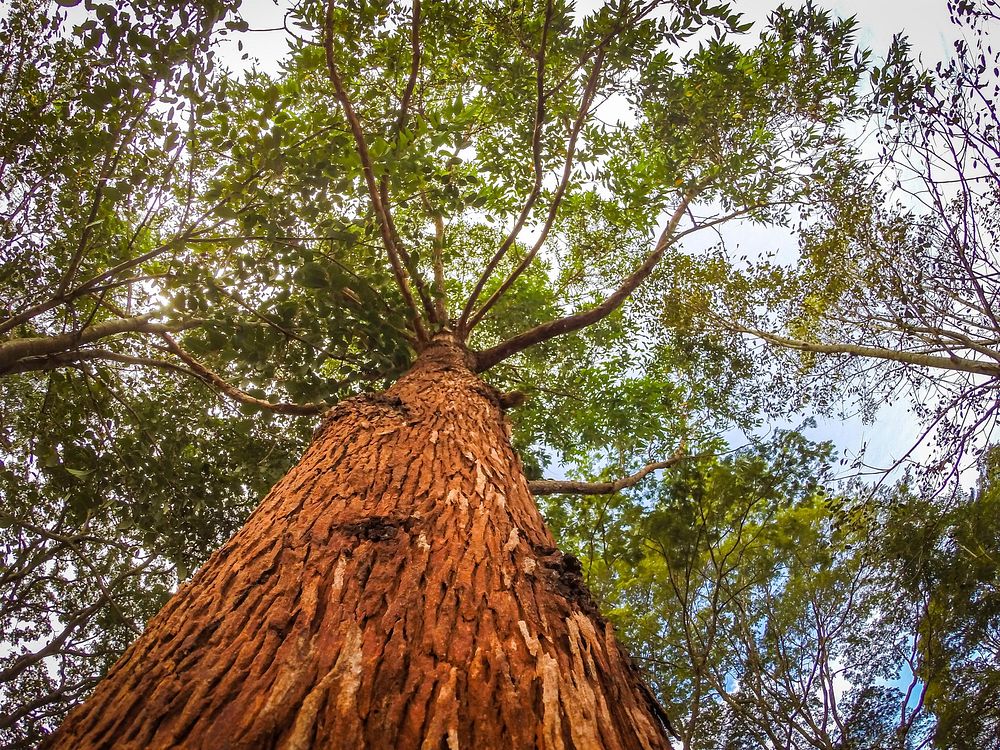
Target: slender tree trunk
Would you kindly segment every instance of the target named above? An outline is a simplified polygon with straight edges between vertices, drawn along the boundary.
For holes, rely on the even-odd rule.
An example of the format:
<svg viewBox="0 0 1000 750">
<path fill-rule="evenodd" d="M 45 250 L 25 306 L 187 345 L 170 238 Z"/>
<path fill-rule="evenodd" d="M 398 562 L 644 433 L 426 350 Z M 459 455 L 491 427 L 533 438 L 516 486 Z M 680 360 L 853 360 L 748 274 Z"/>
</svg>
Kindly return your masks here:
<svg viewBox="0 0 1000 750">
<path fill-rule="evenodd" d="M 332 409 L 300 463 L 277 484 L 239 532 L 217 551 L 151 622 L 85 704 L 75 709 L 48 744 L 50 748 L 373 748 L 669 748 L 658 708 L 594 607 L 574 558 L 561 556 L 530 495 L 493 390 L 471 373 L 465 353 L 448 338 L 439 338 L 386 394 L 353 398 Z"/>
</svg>

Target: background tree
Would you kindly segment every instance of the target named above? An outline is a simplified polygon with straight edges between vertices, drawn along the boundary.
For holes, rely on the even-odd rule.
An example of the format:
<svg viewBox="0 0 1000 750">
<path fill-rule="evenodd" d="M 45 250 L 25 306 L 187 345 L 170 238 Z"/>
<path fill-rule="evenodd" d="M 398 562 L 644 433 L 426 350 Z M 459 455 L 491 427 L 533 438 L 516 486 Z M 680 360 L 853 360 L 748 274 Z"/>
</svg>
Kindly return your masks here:
<svg viewBox="0 0 1000 750">
<path fill-rule="evenodd" d="M 843 175 L 845 181 L 815 191 L 820 218 L 800 233 L 798 257 L 757 264 L 713 305 L 698 301 L 711 324 L 754 337 L 785 353 L 782 367 L 800 375 L 815 405 L 827 406 L 846 390 L 870 415 L 879 403 L 905 392 L 924 428 L 920 441 L 934 433 L 938 449 L 935 466 L 953 479 L 967 450 L 973 463 L 989 444 L 996 415 L 996 389 L 1000 366 L 997 317 L 997 202 L 1000 197 L 997 103 L 1000 57 L 990 42 L 1000 17 L 995 1 L 947 3 L 960 38 L 952 58 L 927 71 L 913 60 L 906 38 L 897 37 L 884 62 L 871 70 L 882 179 L 872 179 L 868 170 L 852 164 Z M 867 184 L 867 192 L 856 188 L 858 181 Z M 719 263 L 730 264 L 720 253 Z"/>
<path fill-rule="evenodd" d="M 831 445 L 809 443 L 796 433 L 783 433 L 772 443 L 749 447 L 726 457 L 686 461 L 637 498 L 608 497 L 596 508 L 555 510 L 561 535 L 581 557 L 589 580 L 603 608 L 615 619 L 635 655 L 653 675 L 685 748 L 734 747 L 838 748 L 853 747 L 925 747 L 934 723 L 923 696 L 939 688 L 933 669 L 919 651 L 919 634 L 926 625 L 923 596 L 898 584 L 896 558 L 876 541 L 874 520 L 862 510 L 870 507 L 847 494 L 831 495 Z M 912 550 L 913 527 L 900 528 L 897 501 L 884 492 L 888 518 L 877 529 Z M 935 534 L 923 518 L 917 523 L 924 534 Z"/>
<path fill-rule="evenodd" d="M 915 603 L 916 623 L 912 636 L 918 658 L 914 671 L 926 685 L 926 705 L 938 720 L 933 738 L 935 747 L 996 746 L 1000 717 L 996 708 L 1000 687 L 1000 672 L 997 668 L 1000 621 L 997 584 L 998 542 L 996 503 L 996 448 L 987 451 L 978 488 L 947 507 L 907 491 L 885 510 L 877 529 L 880 541 L 877 551 L 888 563 L 899 598 Z"/>
</svg>

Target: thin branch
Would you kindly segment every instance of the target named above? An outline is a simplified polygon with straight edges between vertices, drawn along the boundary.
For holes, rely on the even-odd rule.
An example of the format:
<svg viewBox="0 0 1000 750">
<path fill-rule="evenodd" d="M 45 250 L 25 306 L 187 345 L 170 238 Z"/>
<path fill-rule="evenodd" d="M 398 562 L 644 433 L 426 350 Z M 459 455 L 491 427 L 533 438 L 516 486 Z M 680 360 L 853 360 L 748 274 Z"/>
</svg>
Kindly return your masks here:
<svg viewBox="0 0 1000 750">
<path fill-rule="evenodd" d="M 662 461 L 647 464 L 634 474 L 611 481 L 599 482 L 590 482 L 546 479 L 529 481 L 528 486 L 533 495 L 568 494 L 601 495 L 615 493 L 623 489 L 629 488 L 637 484 L 652 472 L 673 467 L 686 457 L 684 442 L 680 446 L 669 459 Z"/>
<path fill-rule="evenodd" d="M 608 31 L 595 46 L 585 52 L 574 67 L 564 75 L 562 79 L 549 89 L 547 96 L 553 95 L 561 90 L 592 57 L 600 52 L 625 29 L 633 27 L 647 16 L 660 5 L 663 4 L 663 0 L 653 0 L 644 7 L 639 7 L 634 16 L 621 18 L 619 22 Z"/>
<path fill-rule="evenodd" d="M 0 335 L 47 311 L 81 297 L 123 272 L 136 267 L 156 257 L 173 248 L 178 248 L 196 236 L 212 230 L 224 223 L 224 219 L 219 219 L 204 229 L 197 229 L 199 223 L 223 205 L 233 193 L 249 185 L 264 172 L 264 168 L 259 168 L 238 183 L 235 187 L 206 209 L 193 221 L 189 227 L 169 240 L 138 256 L 124 260 L 64 293 L 56 295 L 0 322 Z M 308 141 L 309 137 L 301 139 L 293 146 L 298 146 Z"/>
<path fill-rule="evenodd" d="M 124 136 L 114 150 L 106 153 L 94 191 L 90 210 L 83 228 L 73 256 L 57 287 L 56 296 L 61 296 L 65 294 L 77 272 L 86 252 L 93 227 L 98 223 L 97 218 L 108 180 L 117 168 L 127 147 L 135 137 L 140 119 L 148 112 L 154 98 L 151 91 L 142 107 L 135 114 L 128 126 L 120 129 Z"/>
<path fill-rule="evenodd" d="M 600 304 L 593 308 L 568 316 L 541 324 L 514 336 L 489 349 L 476 353 L 476 372 L 482 372 L 511 356 L 532 346 L 560 335 L 577 331 L 599 321 L 617 309 L 652 272 L 668 247 L 672 244 L 677 226 L 685 214 L 688 205 L 705 185 L 700 185 L 688 191 L 683 197 L 660 236 L 653 250 L 641 265 L 608 297 Z"/>
<path fill-rule="evenodd" d="M 48 657 L 60 651 L 66 642 L 80 626 L 84 624 L 102 607 L 108 602 L 108 595 L 103 594 L 94 602 L 82 610 L 65 625 L 60 633 L 37 651 L 23 654 L 8 666 L 0 671 L 0 683 L 7 682 L 15 678 L 28 668 Z M 110 590 L 114 590 L 118 587 L 129 577 L 137 575 L 150 565 L 155 558 L 151 557 L 140 565 L 116 577 L 109 586 Z M 0 729 L 4 726 L 0 716 Z"/>
<path fill-rule="evenodd" d="M 55 296 L 7 319 L 0 324 L 0 335 L 61 304 L 72 301 L 95 289 L 104 282 L 124 271 L 135 267 L 188 239 L 188 235 L 192 235 L 196 232 L 192 226 L 181 236 L 164 243 L 141 255 L 125 261 L 90 279 L 64 294 Z"/>
<path fill-rule="evenodd" d="M 477 301 L 494 270 L 516 240 L 541 192 L 543 179 L 542 162 L 542 138 L 545 115 L 546 94 L 544 89 L 545 73 L 545 59 L 553 9 L 553 0 L 548 0 L 539 49 L 536 59 L 536 103 L 531 142 L 534 178 L 532 188 L 513 226 L 487 265 L 480 277 L 462 312 L 459 323 L 459 329 L 464 330 Z"/>
<path fill-rule="evenodd" d="M 382 204 L 385 209 L 394 245 L 415 286 L 429 320 L 433 322 L 444 323 L 438 317 L 425 284 L 411 256 L 402 242 L 395 228 L 390 209 L 392 203 L 389 192 L 389 173 L 384 171 L 379 183 L 379 191 Z M 421 11 L 420 0 L 414 0 L 412 7 L 411 40 L 411 66 L 408 80 L 401 101 L 400 111 L 393 129 L 392 139 L 394 143 L 394 149 L 398 152 L 401 135 L 406 125 L 411 101 L 418 79 L 422 54 L 419 35 Z"/>
<path fill-rule="evenodd" d="M 595 94 L 604 60 L 604 51 L 600 50 L 586 87 L 577 118 L 573 125 L 567 147 L 567 153 L 561 180 L 554 194 L 542 229 L 534 245 L 518 265 L 476 313 L 466 327 L 466 332 L 476 326 L 523 272 L 527 269 L 543 245 L 552 226 L 571 177 L 577 141 Z"/>
<path fill-rule="evenodd" d="M 825 354 L 844 354 L 871 358 L 936 369 L 966 372 L 994 377 L 1000 376 L 1000 365 L 951 355 L 947 356 L 939 356 L 915 352 L 899 351 L 883 348 L 843 343 L 829 344 L 807 341 L 785 337 L 774 333 L 746 327 L 724 318 L 713 313 L 709 313 L 710 317 L 731 330 L 753 336 L 780 347 L 793 350 Z"/>
<path fill-rule="evenodd" d="M 123 625 L 136 636 L 141 635 L 142 631 L 125 614 L 112 595 L 107 582 L 96 564 L 86 555 L 81 546 L 71 537 L 53 533 L 43 526 L 38 526 L 20 521 L 20 526 L 40 536 L 65 544 L 89 570 L 97 586 L 110 606 L 119 617 Z"/>
<path fill-rule="evenodd" d="M 183 361 L 200 379 L 216 388 L 225 395 L 241 403 L 282 414 L 295 415 L 312 415 L 319 414 L 327 410 L 330 406 L 325 402 L 316 402 L 304 404 L 300 404 L 285 402 L 271 402 L 254 397 L 230 384 L 217 374 L 204 365 L 185 350 L 168 333 L 162 333 L 161 337 L 166 343 L 167 349 Z"/>
<path fill-rule="evenodd" d="M 283 325 L 271 316 L 261 312 L 251 305 L 237 292 L 229 290 L 217 283 L 210 281 L 210 286 L 221 294 L 231 299 L 239 306 L 255 317 L 276 330 L 288 338 L 299 342 L 327 358 L 342 361 L 347 361 L 342 357 L 334 354 L 325 348 L 317 345 Z"/>
<path fill-rule="evenodd" d="M 395 232 L 387 207 L 383 202 L 375 176 L 372 162 L 361 124 L 348 95 L 335 59 L 333 49 L 333 0 L 327 4 L 325 23 L 324 44 L 328 74 L 353 135 L 357 152 L 382 239 L 398 286 L 411 313 L 415 332 L 419 341 L 423 343 L 429 340 L 419 309 L 411 291 L 406 272 L 402 265 L 395 238 Z"/>
</svg>

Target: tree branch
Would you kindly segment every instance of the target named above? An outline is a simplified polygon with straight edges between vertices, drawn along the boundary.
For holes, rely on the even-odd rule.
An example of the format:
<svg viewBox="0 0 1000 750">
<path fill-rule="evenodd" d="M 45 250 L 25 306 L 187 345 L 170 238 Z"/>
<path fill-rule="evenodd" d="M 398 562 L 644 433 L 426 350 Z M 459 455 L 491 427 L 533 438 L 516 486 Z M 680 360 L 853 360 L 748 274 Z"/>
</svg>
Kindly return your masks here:
<svg viewBox="0 0 1000 750">
<path fill-rule="evenodd" d="M 432 258 L 434 274 L 434 284 L 435 306 L 438 321 L 443 324 L 447 324 L 449 320 L 443 254 L 445 238 L 445 226 L 443 218 L 440 214 L 434 212 L 425 192 L 421 190 L 421 196 L 425 209 L 428 213 L 432 215 L 435 227 L 435 236 L 433 244 Z"/>
<path fill-rule="evenodd" d="M 285 402 L 271 402 L 254 397 L 230 384 L 217 374 L 204 365 L 185 350 L 168 333 L 164 333 L 160 336 L 166 343 L 167 349 L 179 358 L 195 373 L 198 378 L 212 386 L 230 398 L 244 404 L 282 414 L 295 415 L 313 415 L 323 413 L 330 406 L 325 402 L 316 402 L 304 404 L 300 404 Z"/>
<path fill-rule="evenodd" d="M 184 366 L 165 360 L 129 355 L 104 349 L 85 349 L 76 351 L 64 352 L 43 356 L 25 358 L 18 361 L 6 370 L 4 374 L 14 374 L 34 371 L 45 372 L 73 365 L 79 362 L 97 359 L 119 362 L 119 363 L 166 369 L 182 373 L 194 377 L 200 377 L 197 373 Z"/>
<path fill-rule="evenodd" d="M 684 442 L 670 458 L 663 461 L 647 464 L 634 474 L 611 481 L 599 482 L 590 482 L 546 479 L 529 481 L 528 486 L 533 495 L 568 494 L 602 495 L 615 493 L 623 489 L 629 488 L 637 484 L 652 472 L 673 467 L 686 457 Z"/>
<path fill-rule="evenodd" d="M 710 312 L 710 317 L 731 330 L 753 336 L 780 347 L 793 350 L 825 354 L 844 354 L 884 360 L 930 368 L 965 372 L 993 377 L 1000 377 L 1000 365 L 956 356 L 957 355 L 940 356 L 908 351 L 896 351 L 884 348 L 842 343 L 838 344 L 826 344 L 785 337 L 769 332 L 743 326 Z"/>
<path fill-rule="evenodd" d="M 335 60 L 333 49 L 333 0 L 329 0 L 326 11 L 324 38 L 324 44 L 328 74 L 353 135 L 357 153 L 361 162 L 363 174 L 384 245 L 398 286 L 411 313 L 415 333 L 422 344 L 429 340 L 423 323 L 420 311 L 413 296 L 407 276 L 401 262 L 396 243 L 394 227 L 387 207 L 383 202 L 380 190 L 374 174 L 373 165 L 361 124 L 348 95 Z"/>
<path fill-rule="evenodd" d="M 688 191 L 683 197 L 660 236 L 653 250 L 645 260 L 612 294 L 596 307 L 559 319 L 544 323 L 514 336 L 489 349 L 476 353 L 476 372 L 482 372 L 511 356 L 532 346 L 560 335 L 577 331 L 602 319 L 618 308 L 651 273 L 672 241 L 677 227 L 691 201 L 705 185 L 700 185 Z"/>
<path fill-rule="evenodd" d="M 379 191 L 382 204 L 385 208 L 394 245 L 401 258 L 403 264 L 413 281 L 428 319 L 433 322 L 445 322 L 438 319 L 437 310 L 434 306 L 425 284 L 411 256 L 398 236 L 390 210 L 391 200 L 389 192 L 389 174 L 386 170 L 379 181 Z M 411 30 L 411 66 L 408 80 L 401 101 L 400 111 L 393 129 L 394 148 L 398 151 L 400 137 L 406 125 L 411 99 L 417 83 L 422 55 L 419 36 L 421 5 L 419 0 L 413 0 Z"/>
<path fill-rule="evenodd" d="M 542 229 L 534 245 L 518 265 L 476 313 L 466 327 L 466 332 L 475 327 L 531 263 L 543 245 L 553 224 L 570 179 L 578 137 L 593 101 L 604 60 L 604 51 L 600 50 L 587 83 L 577 118 L 573 125 L 567 147 L 567 153 L 562 176 L 553 197 Z"/>
<path fill-rule="evenodd" d="M 408 81 L 402 97 L 399 115 L 395 127 L 395 134 L 397 138 L 406 126 L 410 102 L 417 83 L 421 61 L 421 50 L 419 34 L 419 30 L 421 11 L 421 5 L 420 0 L 413 0 L 412 5 L 411 42 L 411 66 Z"/>
<path fill-rule="evenodd" d="M 545 73 L 545 59 L 553 8 L 553 0 L 548 0 L 539 49 L 536 59 L 536 103 L 531 142 L 534 179 L 532 188 L 513 226 L 487 265 L 480 277 L 462 312 L 459 323 L 459 329 L 463 331 L 479 297 L 496 267 L 514 243 L 541 192 L 543 178 L 542 169 L 542 137 L 545 115 L 546 96 L 544 87 Z"/>
<path fill-rule="evenodd" d="M 15 678 L 28 668 L 49 656 L 59 652 L 67 641 L 81 625 L 86 623 L 90 618 L 94 614 L 109 601 L 106 593 L 78 613 L 63 627 L 62 631 L 49 642 L 36 651 L 23 654 L 7 667 L 0 671 L 0 683 L 7 682 Z M 119 586 L 129 577 L 137 575 L 150 565 L 155 558 L 155 554 L 140 565 L 116 577 L 108 587 L 112 590 Z M 0 728 L 4 728 L 1 720 L 0 722 Z"/>
<path fill-rule="evenodd" d="M 150 322 L 159 313 L 149 313 L 145 315 L 129 318 L 120 318 L 103 321 L 70 333 L 56 335 L 15 339 L 0 343 L 0 374 L 8 373 L 20 361 L 26 358 L 42 357 L 53 354 L 68 352 L 81 345 L 122 333 L 134 332 L 163 334 L 187 329 L 201 324 L 201 320 L 167 324 Z"/>
<path fill-rule="evenodd" d="M 175 245 L 179 241 L 188 239 L 187 235 L 195 233 L 191 227 L 184 235 L 162 244 L 139 256 L 122 262 L 108 270 L 90 279 L 64 294 L 54 296 L 47 300 L 12 316 L 0 323 L 0 335 L 61 304 L 75 300 L 121 272 L 132 268 L 164 252 Z"/>
<path fill-rule="evenodd" d="M 134 116 L 128 126 L 120 129 L 122 138 L 113 151 L 108 151 L 105 155 L 94 191 L 90 210 L 80 235 L 78 243 L 70 262 L 59 283 L 56 293 L 57 297 L 65 294 L 77 272 L 85 254 L 93 228 L 98 222 L 96 220 L 108 181 L 112 173 L 117 169 L 125 149 L 133 140 L 141 117 L 147 113 L 153 100 L 153 96 L 151 92 L 145 103 Z"/>
<path fill-rule="evenodd" d="M 124 260 L 62 294 L 57 294 L 0 322 L 0 335 L 47 311 L 81 297 L 123 272 L 131 269 L 195 238 L 195 236 L 212 230 L 225 222 L 221 218 L 202 230 L 197 228 L 201 222 L 225 203 L 234 192 L 249 185 L 263 173 L 263 168 L 258 168 L 240 182 L 230 191 L 202 212 L 186 229 L 167 241 L 138 256 Z M 298 140 L 293 146 L 301 145 L 309 140 L 311 136 Z"/>
</svg>

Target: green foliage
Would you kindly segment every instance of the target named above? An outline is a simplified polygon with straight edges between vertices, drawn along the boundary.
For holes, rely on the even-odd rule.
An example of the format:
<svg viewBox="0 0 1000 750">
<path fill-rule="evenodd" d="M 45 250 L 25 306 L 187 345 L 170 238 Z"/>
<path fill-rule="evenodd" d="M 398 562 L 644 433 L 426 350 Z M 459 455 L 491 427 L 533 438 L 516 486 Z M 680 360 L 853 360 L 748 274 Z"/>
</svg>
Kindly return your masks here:
<svg viewBox="0 0 1000 750">
<path fill-rule="evenodd" d="M 555 506 L 550 510 L 554 522 L 582 559 L 591 586 L 653 684 L 657 686 L 687 747 L 918 747 L 929 735 L 934 719 L 917 698 L 923 688 L 911 670 L 924 662 L 913 654 L 919 630 L 915 617 L 922 599 L 900 591 L 893 563 L 870 538 L 872 524 L 844 523 L 858 502 L 848 494 L 835 495 L 829 483 L 831 446 L 810 444 L 796 433 L 784 433 L 772 441 L 723 457 L 693 458 L 639 498 L 604 497 L 569 510 Z M 884 508 L 896 508 L 894 497 L 883 496 Z M 982 700 L 996 694 L 986 688 Z"/>
<path fill-rule="evenodd" d="M 49 716 L 59 714 L 91 690 L 95 677 L 103 673 L 183 580 L 240 525 L 261 495 L 284 474 L 300 453 L 309 435 L 285 418 L 265 419 L 240 413 L 199 384 L 178 383 L 166 375 L 147 376 L 143 381 L 109 367 L 95 366 L 82 372 L 55 372 L 44 378 L 8 383 L 0 410 L 0 443 L 3 455 L 0 467 L 0 552 L 3 556 L 2 578 L 6 594 L 0 612 L 0 636 L 12 647 L 3 655 L 3 703 L 12 709 L 4 718 L 8 741 L 32 747 L 50 726 Z M 36 644 L 54 643 L 57 647 L 41 652 Z M 30 707 L 39 697 L 42 710 Z"/>
<path fill-rule="evenodd" d="M 997 97 L 1000 87 L 1000 53 L 991 42 L 1000 19 L 995 1 L 949 3 L 957 39 L 952 56 L 928 69 L 918 60 L 905 37 L 896 36 L 886 55 L 868 71 L 870 94 L 856 102 L 871 115 L 858 142 L 868 142 L 868 156 L 880 165 L 877 174 L 852 152 L 853 143 L 833 150 L 815 163 L 821 167 L 807 185 L 808 201 L 799 208 L 795 235 L 787 239 L 798 247 L 752 263 L 720 248 L 716 260 L 725 270 L 683 300 L 687 307 L 702 310 L 692 324 L 730 330 L 736 348 L 747 333 L 772 345 L 759 366 L 783 374 L 794 385 L 775 402 L 833 412 L 859 411 L 870 420 L 884 403 L 905 394 L 936 454 L 926 467 L 947 483 L 959 467 L 967 468 L 983 455 L 996 415 L 998 377 L 997 322 L 992 303 L 998 293 L 997 241 L 1000 192 Z"/>
<path fill-rule="evenodd" d="M 888 510 L 882 529 L 881 553 L 891 562 L 901 588 L 907 595 L 921 604 L 915 635 L 920 657 L 919 675 L 927 684 L 926 703 L 939 721 L 933 738 L 935 747 L 992 747 L 1000 731 L 1000 711 L 997 707 L 1000 694 L 1000 649 L 997 636 L 1000 631 L 1000 592 L 998 574 L 1000 563 L 1000 488 L 998 484 L 998 455 L 995 446 L 987 453 L 978 490 L 946 506 L 907 494 Z"/>
</svg>

